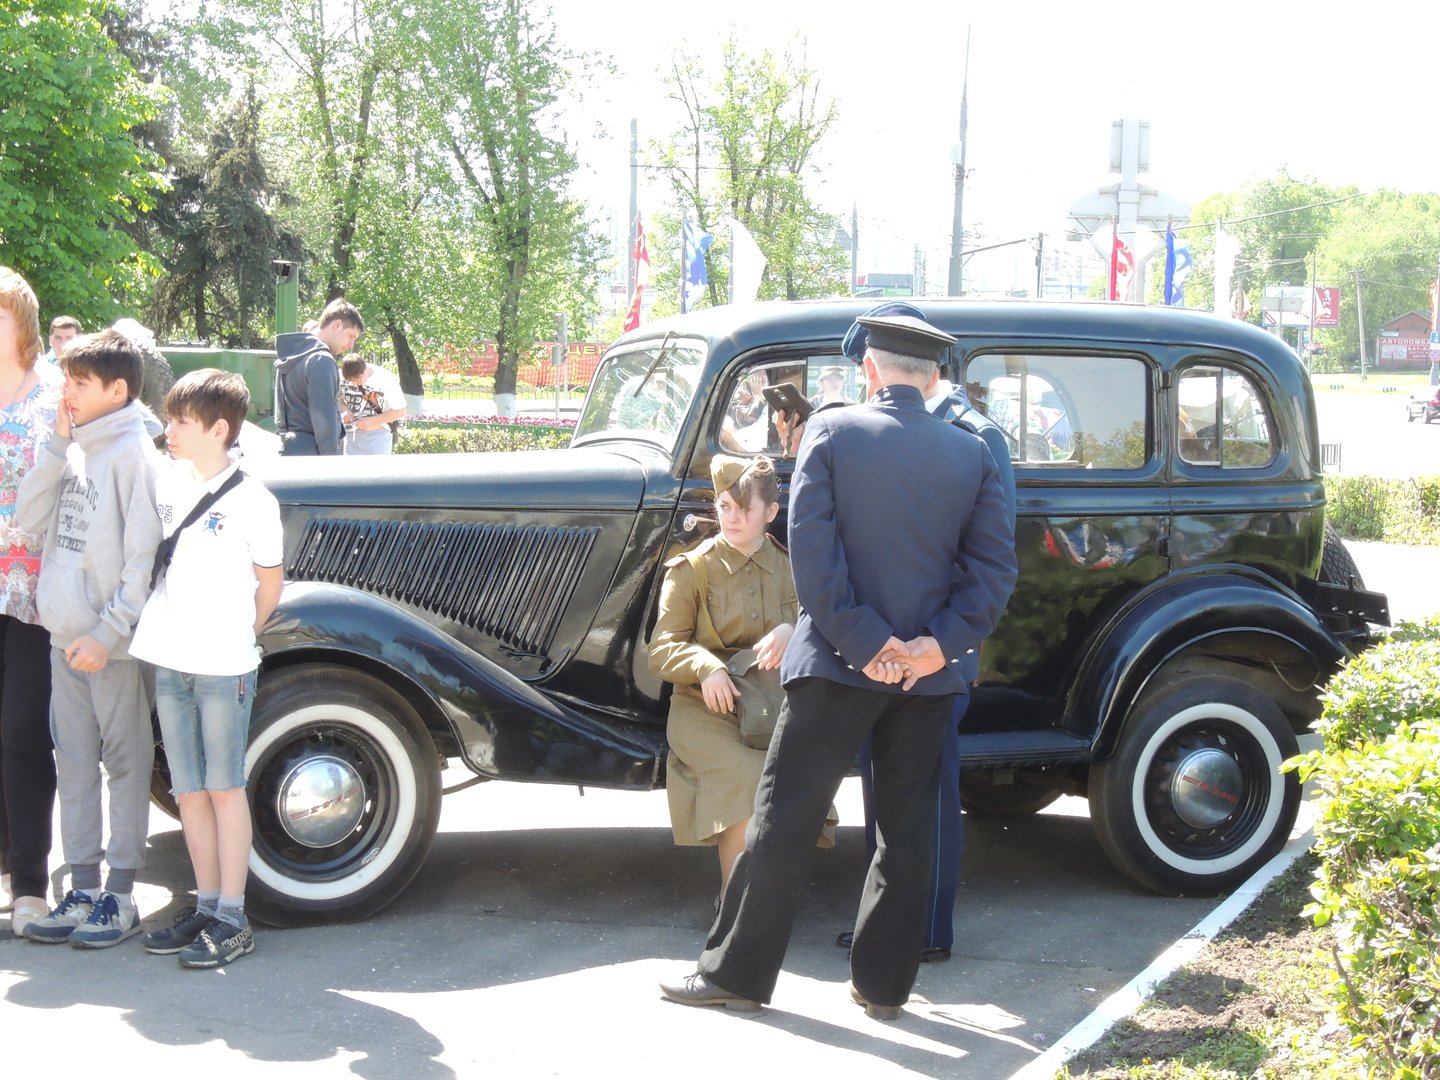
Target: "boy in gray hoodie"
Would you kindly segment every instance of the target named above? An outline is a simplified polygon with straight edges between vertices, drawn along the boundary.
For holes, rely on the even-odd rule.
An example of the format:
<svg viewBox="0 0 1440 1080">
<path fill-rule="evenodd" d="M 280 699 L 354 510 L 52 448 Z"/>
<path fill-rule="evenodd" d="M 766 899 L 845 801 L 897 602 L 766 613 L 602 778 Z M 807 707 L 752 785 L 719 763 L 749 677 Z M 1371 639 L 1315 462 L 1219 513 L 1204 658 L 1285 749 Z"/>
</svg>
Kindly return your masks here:
<svg viewBox="0 0 1440 1080">
<path fill-rule="evenodd" d="M 20 486 L 15 517 L 21 529 L 43 539 L 42 568 L 36 596 L 40 620 L 51 635 L 51 725 L 54 738 L 63 850 L 71 869 L 71 890 L 47 916 L 30 922 L 22 933 L 32 941 L 96 948 L 111 946 L 141 930 L 132 894 L 135 877 L 143 863 L 154 750 L 149 704 L 140 665 L 126 649 L 148 595 L 155 552 L 162 535 L 155 499 L 156 453 L 135 403 L 143 378 L 143 354 L 124 335 L 109 330 L 75 341 L 60 360 L 66 376 L 53 436 Z M 101 763 L 109 780 L 110 844 L 102 848 Z M 101 858 L 109 864 L 108 879 L 101 890 Z"/>
</svg>

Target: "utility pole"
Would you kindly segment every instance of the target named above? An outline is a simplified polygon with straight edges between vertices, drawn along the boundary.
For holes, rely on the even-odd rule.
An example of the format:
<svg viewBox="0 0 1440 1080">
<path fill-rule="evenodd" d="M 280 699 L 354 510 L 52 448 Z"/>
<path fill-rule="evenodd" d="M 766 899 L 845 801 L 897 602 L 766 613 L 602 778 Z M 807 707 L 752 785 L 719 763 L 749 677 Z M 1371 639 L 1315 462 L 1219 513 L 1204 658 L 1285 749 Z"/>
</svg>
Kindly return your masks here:
<svg viewBox="0 0 1440 1080">
<path fill-rule="evenodd" d="M 629 303 L 635 292 L 635 276 L 636 272 L 634 252 L 638 214 L 638 118 L 632 118 L 630 122 L 630 171 L 629 214 L 627 230 L 627 238 L 624 251 L 627 267 L 626 303 Z"/>
<path fill-rule="evenodd" d="M 1367 377 L 1366 346 L 1366 337 L 1363 308 L 1363 295 L 1361 289 L 1361 271 L 1357 268 L 1355 272 L 1355 287 L 1357 311 L 1359 326 L 1360 352 L 1360 377 L 1363 382 Z"/>
<path fill-rule="evenodd" d="M 850 282 L 851 296 L 855 296 L 858 280 L 858 204 L 852 203 L 851 232 L 851 253 Z"/>
<path fill-rule="evenodd" d="M 1318 245 L 1312 251 L 1310 282 L 1310 295 L 1308 309 L 1310 314 L 1304 361 L 1304 365 L 1308 373 L 1312 364 L 1314 353 L 1314 323 L 1316 300 L 1316 285 L 1318 254 Z"/>
<path fill-rule="evenodd" d="M 1036 262 L 1036 280 L 1035 299 L 1043 299 L 1043 268 L 1044 246 L 1044 234 L 1037 234 L 1035 264 Z"/>
<path fill-rule="evenodd" d="M 955 190 L 952 226 L 952 240 L 947 294 L 951 296 L 962 296 L 963 273 L 963 197 L 966 168 L 966 148 L 968 117 L 968 63 L 970 48 L 970 30 L 967 25 L 967 40 L 960 115 L 960 133 L 959 142 L 953 153 Z"/>
</svg>

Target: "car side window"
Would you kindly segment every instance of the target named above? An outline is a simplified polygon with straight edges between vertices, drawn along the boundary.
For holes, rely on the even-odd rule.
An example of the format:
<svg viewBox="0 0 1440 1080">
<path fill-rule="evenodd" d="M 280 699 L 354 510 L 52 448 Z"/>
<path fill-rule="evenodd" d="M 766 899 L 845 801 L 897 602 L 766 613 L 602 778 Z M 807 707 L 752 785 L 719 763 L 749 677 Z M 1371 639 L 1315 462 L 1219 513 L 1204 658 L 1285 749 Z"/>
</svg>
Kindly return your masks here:
<svg viewBox="0 0 1440 1080">
<path fill-rule="evenodd" d="M 1097 355 L 1050 355 L 1034 353 L 989 353 L 971 356 L 966 363 L 966 385 L 971 401 L 1006 433 L 1015 467 L 1118 469 L 1140 469 L 1150 458 L 1152 424 L 1149 368 L 1139 358 Z"/>
<path fill-rule="evenodd" d="M 816 408 L 831 402 L 851 402 L 860 400 L 864 393 L 857 388 L 858 370 L 852 364 L 839 364 L 837 356 L 795 356 L 764 362 L 744 368 L 733 383 L 715 440 L 715 447 L 725 453 L 742 455 L 762 453 L 777 457 L 793 456 L 798 440 L 798 431 L 793 429 L 787 417 L 777 412 L 765 397 L 765 389 L 789 383 Z"/>
<path fill-rule="evenodd" d="M 1254 381 L 1244 373 L 1221 364 L 1203 364 L 1184 369 L 1178 382 L 1176 421 L 1179 456 L 1187 464 L 1228 469 L 1255 468 L 1267 465 L 1274 459 L 1276 451 L 1271 434 L 1273 428 L 1264 398 Z"/>
</svg>

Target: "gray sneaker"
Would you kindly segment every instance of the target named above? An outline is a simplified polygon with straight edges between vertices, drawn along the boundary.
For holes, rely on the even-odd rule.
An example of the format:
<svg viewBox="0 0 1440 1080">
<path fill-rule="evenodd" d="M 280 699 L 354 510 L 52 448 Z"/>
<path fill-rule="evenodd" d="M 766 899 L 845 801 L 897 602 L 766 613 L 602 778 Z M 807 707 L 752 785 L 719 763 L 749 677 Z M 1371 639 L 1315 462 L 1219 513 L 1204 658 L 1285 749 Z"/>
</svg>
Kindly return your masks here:
<svg viewBox="0 0 1440 1080">
<path fill-rule="evenodd" d="M 208 925 L 201 931 L 194 942 L 179 952 L 178 962 L 181 967 L 202 969 L 218 967 L 254 951 L 255 945 L 250 925 L 239 927 L 218 918 L 211 918 Z"/>
<path fill-rule="evenodd" d="M 105 891 L 96 901 L 88 918 L 73 930 L 69 937 L 69 942 L 74 948 L 89 949 L 108 948 L 142 931 L 136 906 L 132 903 L 123 903 L 112 893 Z"/>
<path fill-rule="evenodd" d="M 39 943 L 66 943 L 75 929 L 91 915 L 95 904 L 86 893 L 70 890 L 60 903 L 44 917 L 30 920 L 23 930 L 24 938 Z"/>
<path fill-rule="evenodd" d="M 171 955 L 180 952 L 195 941 L 211 921 L 212 916 L 198 910 L 193 906 L 186 906 L 175 916 L 172 925 L 146 933 L 142 943 L 144 951 L 156 955 Z"/>
</svg>

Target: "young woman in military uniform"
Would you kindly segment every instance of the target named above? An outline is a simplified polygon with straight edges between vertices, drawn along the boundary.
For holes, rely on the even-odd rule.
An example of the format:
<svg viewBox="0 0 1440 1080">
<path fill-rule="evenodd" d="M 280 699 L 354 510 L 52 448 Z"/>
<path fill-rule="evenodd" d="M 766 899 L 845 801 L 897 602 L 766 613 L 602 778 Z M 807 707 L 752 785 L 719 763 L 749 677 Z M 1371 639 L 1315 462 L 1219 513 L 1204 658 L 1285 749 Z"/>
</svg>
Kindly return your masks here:
<svg viewBox="0 0 1440 1080">
<path fill-rule="evenodd" d="M 797 620 L 797 602 L 788 556 L 765 529 L 778 513 L 778 484 L 772 461 L 762 456 L 749 459 L 717 455 L 711 466 L 720 535 L 669 561 L 650 649 L 651 669 L 674 687 L 668 717 L 667 795 L 676 845 L 715 845 L 718 849 L 722 889 L 743 843 L 766 753 L 743 743 L 734 710 L 737 691 L 725 663 L 740 650 L 754 647 L 760 668 L 777 669 Z M 833 844 L 828 826 L 820 845 Z M 707 579 L 706 596 L 701 596 L 700 577 Z"/>
</svg>

